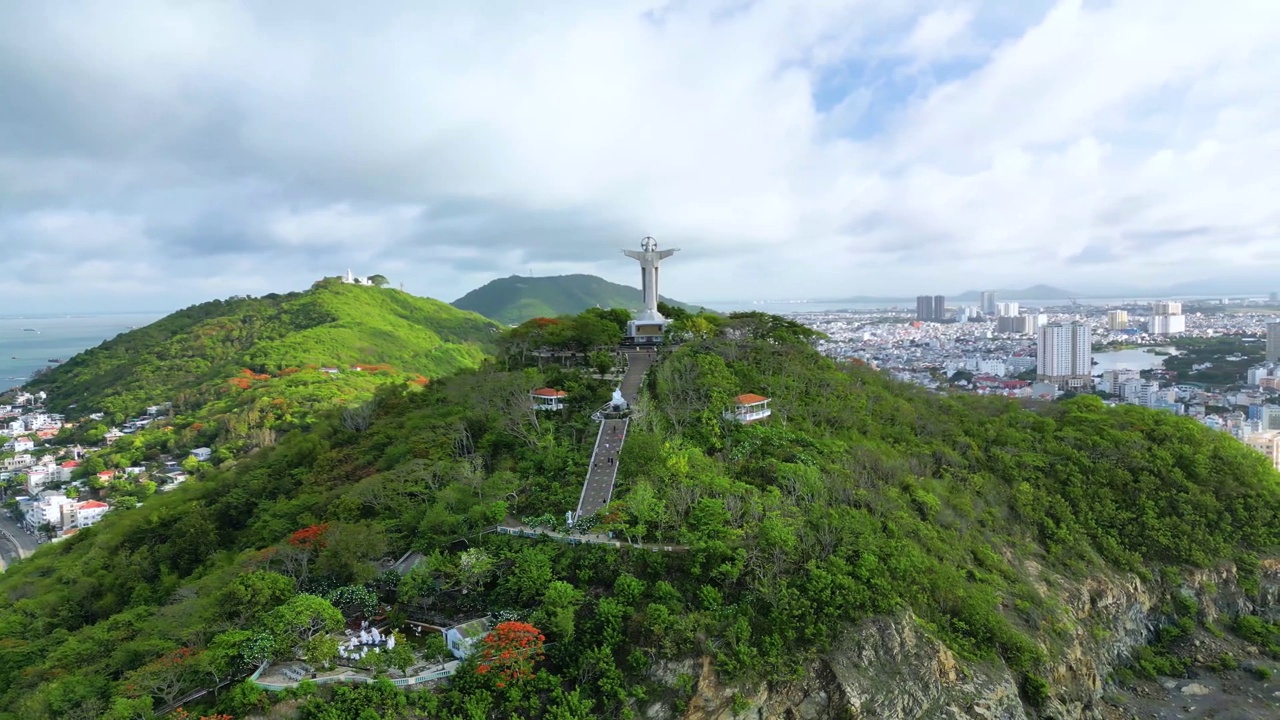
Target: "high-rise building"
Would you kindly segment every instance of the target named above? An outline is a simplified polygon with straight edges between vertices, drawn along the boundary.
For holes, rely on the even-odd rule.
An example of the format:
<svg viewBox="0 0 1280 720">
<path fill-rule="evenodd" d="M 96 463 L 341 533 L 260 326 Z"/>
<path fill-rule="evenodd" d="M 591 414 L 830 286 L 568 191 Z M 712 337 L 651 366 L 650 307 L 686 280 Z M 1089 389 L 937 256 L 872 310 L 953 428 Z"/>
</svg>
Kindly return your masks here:
<svg viewBox="0 0 1280 720">
<path fill-rule="evenodd" d="M 1265 357 L 1268 362 L 1280 362 L 1280 322 L 1271 322 L 1267 324 L 1267 337 Z"/>
<path fill-rule="evenodd" d="M 1152 302 L 1152 314 L 1148 326 L 1148 333 L 1156 335 L 1168 335 L 1180 333 L 1185 331 L 1185 318 L 1182 314 L 1182 303 L 1177 301 Z"/>
<path fill-rule="evenodd" d="M 997 311 L 997 295 L 995 291 L 983 291 L 981 294 L 980 309 L 983 314 L 989 316 L 995 315 Z"/>
<path fill-rule="evenodd" d="M 933 298 L 933 320 L 940 322 L 946 320 L 946 304 L 945 297 L 941 295 L 935 295 Z"/>
<path fill-rule="evenodd" d="M 1020 310 L 1018 302 L 1001 302 L 995 304 L 995 315 L 998 317 L 1008 317 L 1017 316 Z M 983 314 L 987 314 L 985 310 Z"/>
<path fill-rule="evenodd" d="M 1036 333 L 1037 329 L 1037 316 L 1031 315 L 1014 315 L 1012 316 L 1001 316 L 996 318 L 996 333 L 1003 333 L 1027 335 L 1032 335 Z"/>
<path fill-rule="evenodd" d="M 1274 304 L 1280 303 L 1280 292 L 1273 291 L 1269 295 L 1269 303 Z"/>
<path fill-rule="evenodd" d="M 1092 370 L 1092 335 L 1088 325 L 1080 322 L 1062 323 L 1055 322 L 1043 326 L 1039 331 L 1037 350 L 1037 380 L 1054 383 L 1062 390 L 1079 390 L 1090 386 Z"/>
<path fill-rule="evenodd" d="M 932 297 L 927 295 L 917 296 L 916 320 L 921 321 L 930 321 L 933 319 L 932 312 Z"/>
<path fill-rule="evenodd" d="M 1165 314 L 1163 315 L 1153 315 L 1149 323 L 1148 332 L 1153 335 L 1169 335 L 1181 333 L 1185 331 L 1185 324 L 1186 316 L 1178 314 Z"/>
<path fill-rule="evenodd" d="M 1127 310 L 1118 309 L 1108 311 L 1107 317 L 1108 329 L 1112 331 L 1118 331 L 1128 329 L 1129 318 Z"/>
</svg>

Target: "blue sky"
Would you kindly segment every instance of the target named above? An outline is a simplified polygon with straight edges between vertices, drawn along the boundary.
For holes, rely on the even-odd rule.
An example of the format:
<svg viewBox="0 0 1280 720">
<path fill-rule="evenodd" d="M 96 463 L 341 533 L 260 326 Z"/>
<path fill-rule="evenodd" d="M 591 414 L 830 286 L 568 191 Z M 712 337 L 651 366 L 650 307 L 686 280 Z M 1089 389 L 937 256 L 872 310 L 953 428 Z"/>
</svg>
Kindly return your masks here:
<svg viewBox="0 0 1280 720">
<path fill-rule="evenodd" d="M 1014 3 L 955 0 L 700 0 L 381 2 L 174 3 L 161 0 L 53 0 L 5 6 L 0 15 L 0 242 L 16 314 L 46 308 L 165 309 L 216 297 L 290 290 L 347 270 L 387 275 L 410 291 L 449 300 L 497 276 L 586 272 L 633 284 L 634 270 L 618 252 L 648 234 L 683 251 L 664 273 L 664 293 L 692 301 L 944 292 L 1050 283 L 1081 290 L 1161 286 L 1209 276 L 1280 282 L 1280 211 L 1273 202 L 1280 175 L 1280 4 L 1269 0 L 1040 0 Z"/>
</svg>

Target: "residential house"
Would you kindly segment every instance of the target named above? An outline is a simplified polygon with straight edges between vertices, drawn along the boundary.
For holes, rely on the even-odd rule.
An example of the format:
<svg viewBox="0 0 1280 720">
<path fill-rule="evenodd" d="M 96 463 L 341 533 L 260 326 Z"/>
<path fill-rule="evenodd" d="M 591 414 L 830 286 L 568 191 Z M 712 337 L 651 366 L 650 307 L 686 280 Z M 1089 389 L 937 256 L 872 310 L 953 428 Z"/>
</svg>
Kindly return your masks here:
<svg viewBox="0 0 1280 720">
<path fill-rule="evenodd" d="M 18 437 L 11 441 L 13 451 L 19 453 L 28 452 L 33 450 L 35 446 L 35 442 L 30 437 Z"/>
<path fill-rule="evenodd" d="M 108 503 L 94 500 L 87 501 L 70 503 L 62 506 L 62 527 L 67 529 L 88 527 L 97 523 L 109 509 Z"/>
<path fill-rule="evenodd" d="M 0 468 L 10 471 L 19 470 L 35 464 L 34 456 L 24 453 L 0 460 Z"/>
<path fill-rule="evenodd" d="M 125 436 L 123 432 L 117 428 L 111 428 L 104 436 L 104 440 L 107 445 L 111 445 L 117 440 Z"/>
<path fill-rule="evenodd" d="M 208 461 L 211 457 L 213 452 L 210 448 L 204 447 L 197 448 L 190 451 L 190 456 L 194 457 L 197 461 L 204 462 Z"/>
</svg>

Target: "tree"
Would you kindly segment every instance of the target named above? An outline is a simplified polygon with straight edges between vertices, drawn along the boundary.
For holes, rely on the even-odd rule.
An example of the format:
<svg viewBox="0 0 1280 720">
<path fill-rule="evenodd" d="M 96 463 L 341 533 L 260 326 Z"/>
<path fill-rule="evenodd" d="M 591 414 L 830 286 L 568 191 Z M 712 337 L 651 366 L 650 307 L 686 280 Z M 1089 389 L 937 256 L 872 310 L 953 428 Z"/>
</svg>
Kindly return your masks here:
<svg viewBox="0 0 1280 720">
<path fill-rule="evenodd" d="M 405 641 L 403 636 L 394 634 L 396 641 L 394 647 L 386 651 L 388 663 L 394 668 L 400 671 L 403 676 L 407 677 L 411 667 L 416 663 L 417 659 L 411 646 Z"/>
<path fill-rule="evenodd" d="M 384 276 L 380 274 L 374 274 L 367 277 L 367 281 L 371 284 L 377 287 L 383 287 L 389 283 L 389 280 Z"/>
<path fill-rule="evenodd" d="M 172 703 L 191 687 L 200 670 L 199 664 L 196 659 L 197 653 L 194 648 L 180 648 L 164 655 L 130 673 L 125 684 L 126 692 L 133 697 L 151 696 L 157 698 L 167 705 Z"/>
<path fill-rule="evenodd" d="M 374 525 L 343 523 L 330 526 L 323 535 L 324 545 L 319 549 L 315 565 L 316 572 L 339 584 L 361 584 L 372 579 L 377 570 L 370 561 L 380 558 L 387 550 L 387 540 L 381 529 Z"/>
<path fill-rule="evenodd" d="M 535 663 L 544 657 L 545 638 L 539 629 L 529 623 L 515 622 L 505 622 L 499 624 L 489 633 L 482 640 L 476 672 L 483 675 L 492 673 L 498 677 L 497 685 L 500 689 L 511 683 L 532 678 Z"/>
<path fill-rule="evenodd" d="M 299 594 L 271 612 L 264 619 L 263 626 L 272 637 L 275 644 L 275 655 L 280 656 L 286 653 L 300 651 L 314 636 L 339 630 L 343 623 L 342 615 L 333 605 L 323 598 L 307 594 Z"/>
<path fill-rule="evenodd" d="M 236 576 L 219 595 L 218 606 L 224 617 L 239 625 L 243 625 L 255 620 L 288 601 L 295 593 L 295 585 L 293 580 L 278 573 L 262 570 L 256 570 Z"/>
<path fill-rule="evenodd" d="M 538 623 L 560 641 L 567 640 L 573 635 L 575 627 L 575 613 L 584 600 L 583 594 L 567 582 L 553 581 L 547 587 L 542 599 L 542 604 L 531 619 Z"/>
<path fill-rule="evenodd" d="M 318 634 L 307 640 L 303 647 L 302 657 L 308 664 L 318 667 L 326 667 L 338 655 L 339 647 L 339 641 L 335 636 L 327 634 Z"/>
<path fill-rule="evenodd" d="M 378 604 L 377 596 L 373 591 L 363 585 L 350 585 L 337 588 L 325 596 L 334 606 L 340 609 L 345 617 L 354 617 L 362 615 L 366 617 L 372 617 L 376 611 Z"/>
<path fill-rule="evenodd" d="M 451 655 L 444 638 L 442 634 L 433 632 L 426 638 L 420 651 L 423 658 L 433 660 L 438 664 L 442 663 L 444 658 Z"/>
</svg>

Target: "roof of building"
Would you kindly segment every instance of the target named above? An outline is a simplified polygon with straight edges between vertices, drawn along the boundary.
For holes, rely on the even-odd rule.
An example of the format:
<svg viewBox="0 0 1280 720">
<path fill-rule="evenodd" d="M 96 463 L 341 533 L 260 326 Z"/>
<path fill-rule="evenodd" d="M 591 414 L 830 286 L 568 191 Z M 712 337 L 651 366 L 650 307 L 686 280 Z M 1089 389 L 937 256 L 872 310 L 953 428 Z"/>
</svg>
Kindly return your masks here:
<svg viewBox="0 0 1280 720">
<path fill-rule="evenodd" d="M 768 401 L 769 398 L 759 395 L 751 393 L 746 393 L 740 395 L 735 398 L 735 402 L 739 405 L 750 405 Z"/>
<path fill-rule="evenodd" d="M 73 460 L 69 460 L 63 462 L 59 464 L 59 467 L 66 468 L 77 468 L 79 465 L 79 461 Z"/>
<path fill-rule="evenodd" d="M 481 636 L 487 633 L 490 629 L 488 618 L 479 618 L 455 626 L 449 629 L 457 632 L 462 638 L 467 639 Z"/>
<path fill-rule="evenodd" d="M 568 396 L 568 392 L 547 387 L 544 387 L 533 391 L 531 394 L 536 397 L 553 398 L 560 398 Z"/>
<path fill-rule="evenodd" d="M 108 504 L 104 502 L 93 500 L 89 500 L 79 504 L 79 509 L 88 509 L 109 508 Z"/>
</svg>

